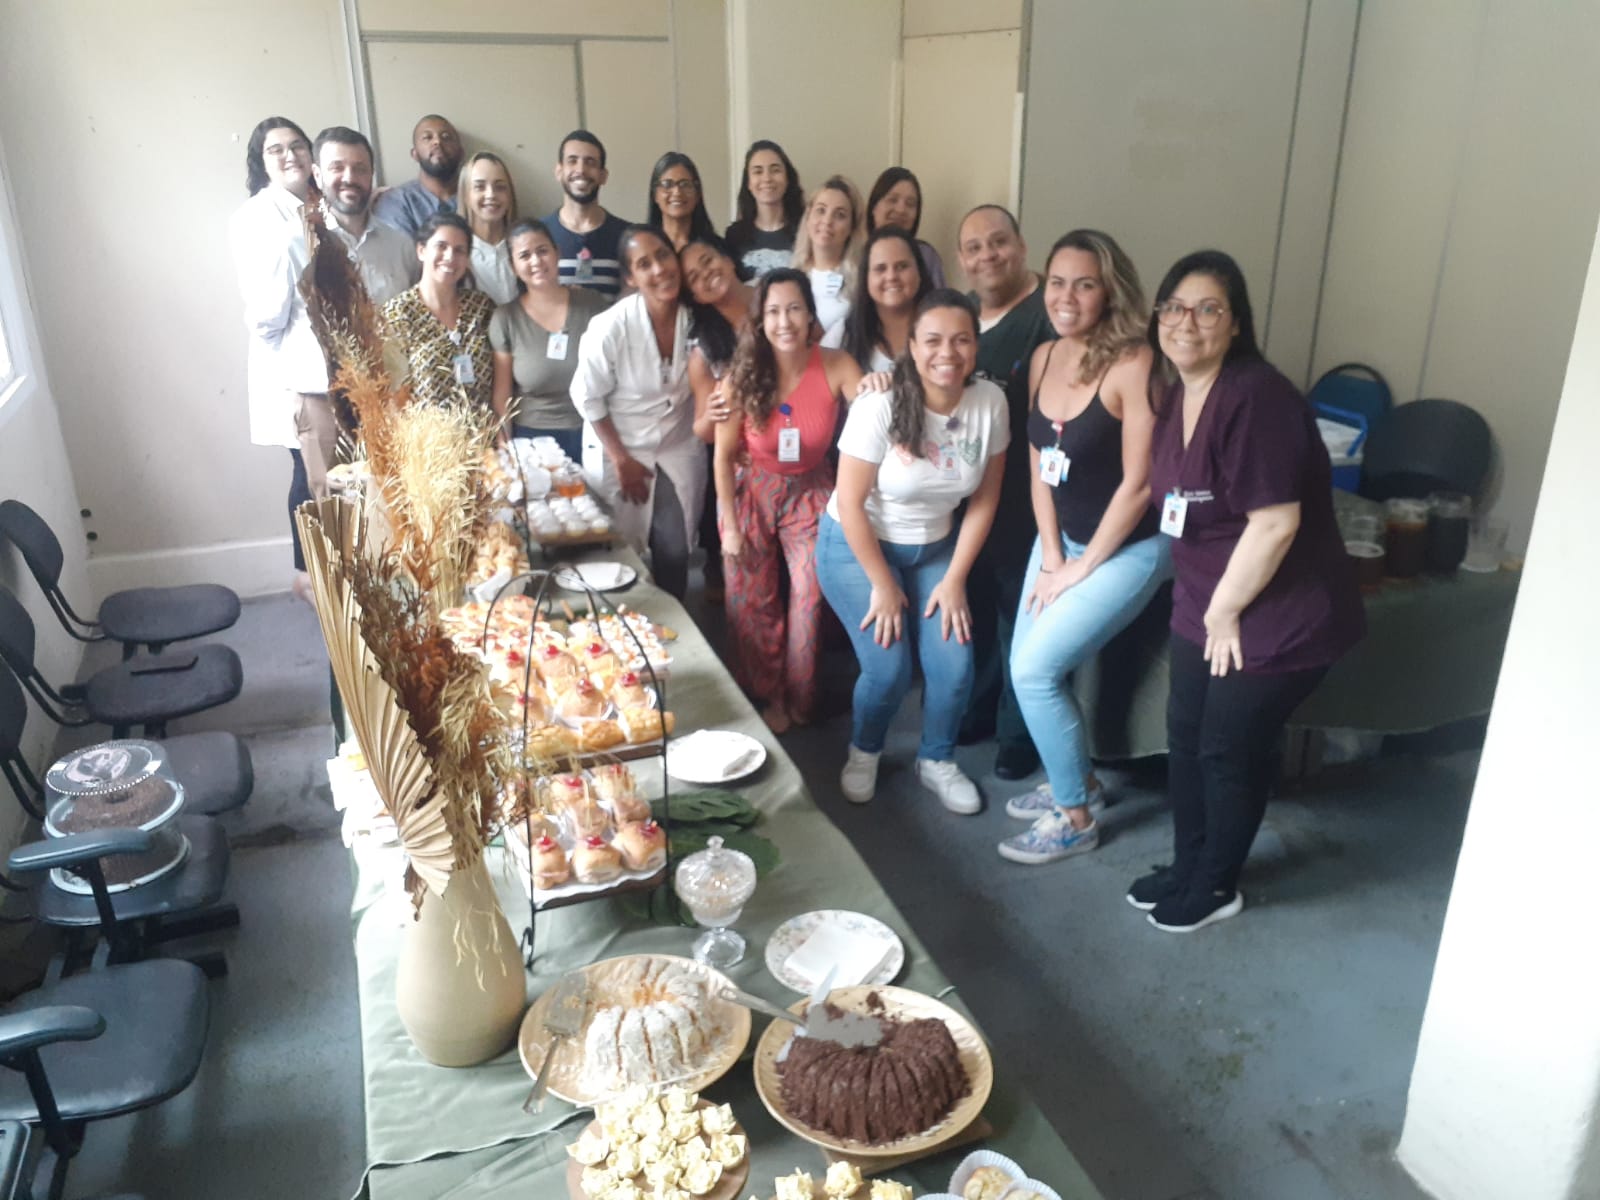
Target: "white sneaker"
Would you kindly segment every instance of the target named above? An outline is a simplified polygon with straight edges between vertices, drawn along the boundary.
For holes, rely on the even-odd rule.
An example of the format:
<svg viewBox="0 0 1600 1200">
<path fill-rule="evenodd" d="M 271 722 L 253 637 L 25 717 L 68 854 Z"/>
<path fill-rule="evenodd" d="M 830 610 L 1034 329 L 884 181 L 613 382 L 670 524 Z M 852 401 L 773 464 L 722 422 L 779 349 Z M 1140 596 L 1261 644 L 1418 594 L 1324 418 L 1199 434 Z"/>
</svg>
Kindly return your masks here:
<svg viewBox="0 0 1600 1200">
<path fill-rule="evenodd" d="M 956 814 L 969 815 L 981 812 L 982 802 L 976 787 L 953 760 L 932 760 L 917 758 L 916 771 L 921 783 L 935 794 L 946 809 Z"/>
<path fill-rule="evenodd" d="M 848 750 L 847 760 L 840 774 L 840 787 L 846 799 L 855 804 L 864 804 L 873 799 L 880 758 L 880 754 L 863 751 L 851 745 Z"/>
</svg>

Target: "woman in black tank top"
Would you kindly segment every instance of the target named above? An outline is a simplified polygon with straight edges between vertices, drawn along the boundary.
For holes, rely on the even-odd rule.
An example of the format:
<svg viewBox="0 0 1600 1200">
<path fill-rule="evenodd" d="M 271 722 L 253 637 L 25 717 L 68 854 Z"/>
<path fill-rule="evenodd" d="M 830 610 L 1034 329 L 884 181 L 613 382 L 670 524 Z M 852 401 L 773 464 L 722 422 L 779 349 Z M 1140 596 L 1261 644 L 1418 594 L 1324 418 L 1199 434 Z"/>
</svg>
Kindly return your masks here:
<svg viewBox="0 0 1600 1200">
<path fill-rule="evenodd" d="M 1039 346 L 1030 365 L 1030 402 L 1026 432 L 1030 450 L 1032 504 L 1038 528 L 1011 647 L 1011 676 L 1017 698 L 1048 780 L 1007 804 L 1008 815 L 1033 821 L 1032 828 L 999 844 L 1002 857 L 1033 865 L 1089 851 L 1098 846 L 1100 789 L 1093 773 L 1069 674 L 1135 618 L 1172 571 L 1165 540 L 1157 535 L 1147 481 L 1154 418 L 1147 398 L 1151 353 L 1145 340 L 1147 309 L 1134 266 L 1112 238 L 1095 230 L 1075 230 L 1053 245 L 1045 270 L 1044 304 L 1058 340 Z"/>
</svg>

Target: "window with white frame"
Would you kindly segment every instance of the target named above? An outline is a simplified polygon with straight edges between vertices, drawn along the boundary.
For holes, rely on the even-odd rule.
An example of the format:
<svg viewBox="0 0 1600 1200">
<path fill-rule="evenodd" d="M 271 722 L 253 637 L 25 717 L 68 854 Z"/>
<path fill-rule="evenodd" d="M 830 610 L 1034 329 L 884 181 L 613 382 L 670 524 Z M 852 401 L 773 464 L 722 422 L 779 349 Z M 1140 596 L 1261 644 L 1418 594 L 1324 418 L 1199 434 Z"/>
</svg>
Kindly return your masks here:
<svg viewBox="0 0 1600 1200">
<path fill-rule="evenodd" d="M 4 162 L 0 158 L 0 414 L 10 406 L 9 402 L 15 399 L 30 369 L 24 323 L 26 298 L 16 227 Z"/>
</svg>

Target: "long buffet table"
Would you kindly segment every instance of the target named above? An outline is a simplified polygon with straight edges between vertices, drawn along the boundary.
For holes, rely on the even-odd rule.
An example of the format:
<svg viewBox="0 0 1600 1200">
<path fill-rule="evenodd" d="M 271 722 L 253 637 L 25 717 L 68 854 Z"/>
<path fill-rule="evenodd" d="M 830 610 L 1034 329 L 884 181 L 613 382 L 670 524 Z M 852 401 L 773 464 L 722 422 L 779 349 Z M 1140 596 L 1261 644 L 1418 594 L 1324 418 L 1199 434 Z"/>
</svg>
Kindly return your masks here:
<svg viewBox="0 0 1600 1200">
<path fill-rule="evenodd" d="M 520 1111 L 530 1082 L 514 1050 L 479 1068 L 447 1069 L 429 1065 L 413 1050 L 394 1009 L 396 961 L 409 903 L 394 884 L 399 868 L 397 852 L 358 844 L 353 912 L 362 1036 L 369 1194 L 375 1200 L 478 1200 L 511 1195 L 556 1200 L 566 1195 L 566 1147 L 590 1114 L 552 1098 L 537 1117 Z M 762 740 L 769 754 L 759 773 L 735 786 L 763 815 L 755 830 L 776 844 L 783 861 L 761 880 L 737 927 L 750 943 L 745 960 L 729 973 L 739 986 L 780 1004 L 798 999 L 771 976 L 762 962 L 765 943 L 780 922 L 818 907 L 863 911 L 889 924 L 906 944 L 906 968 L 895 982 L 966 1009 L 855 850 L 813 802 L 796 766 L 766 728 L 681 606 L 643 578 L 616 598 L 679 631 L 667 694 L 681 734 L 698 728 L 735 728 Z M 696 930 L 646 921 L 618 898 L 540 912 L 537 918 L 537 956 L 527 988 L 530 1002 L 566 971 L 606 957 L 642 952 L 687 954 Z M 983 1144 L 1013 1158 L 1067 1200 L 1093 1200 L 1100 1196 L 1076 1160 L 1017 1084 L 1007 1062 L 995 1062 L 995 1085 L 983 1114 L 996 1130 Z M 769 1196 L 773 1178 L 801 1167 L 820 1179 L 826 1165 L 821 1149 L 792 1135 L 769 1117 L 756 1093 L 749 1058 L 767 1020 L 757 1015 L 745 1058 L 705 1095 L 729 1103 L 750 1136 L 751 1166 L 746 1193 Z M 943 1191 L 968 1145 L 888 1173 L 922 1193 Z M 504 911 L 519 934 L 529 923 L 525 894 L 498 851 L 491 850 L 491 868 Z M 659 759 L 634 764 L 642 784 L 659 789 Z"/>
</svg>

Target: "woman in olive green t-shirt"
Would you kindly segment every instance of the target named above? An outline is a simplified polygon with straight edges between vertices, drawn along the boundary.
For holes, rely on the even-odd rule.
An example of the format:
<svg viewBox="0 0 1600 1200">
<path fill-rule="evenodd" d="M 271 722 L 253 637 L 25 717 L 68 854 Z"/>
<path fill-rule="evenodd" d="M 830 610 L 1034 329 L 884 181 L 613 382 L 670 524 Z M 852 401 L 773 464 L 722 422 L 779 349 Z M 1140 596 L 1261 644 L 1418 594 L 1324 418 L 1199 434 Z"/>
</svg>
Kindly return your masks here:
<svg viewBox="0 0 1600 1200">
<path fill-rule="evenodd" d="M 610 299 L 590 289 L 560 283 L 559 252 L 544 223 L 526 218 L 513 225 L 507 237 L 519 295 L 494 311 L 488 335 L 494 352 L 493 404 L 498 414 L 511 416 L 508 437 L 552 436 L 572 460 L 581 461 L 582 420 L 568 394 L 578 359 L 578 343 L 591 318 L 609 306 Z"/>
</svg>

